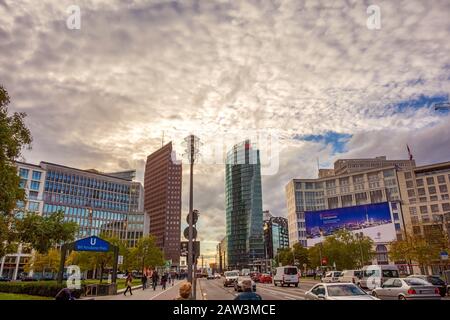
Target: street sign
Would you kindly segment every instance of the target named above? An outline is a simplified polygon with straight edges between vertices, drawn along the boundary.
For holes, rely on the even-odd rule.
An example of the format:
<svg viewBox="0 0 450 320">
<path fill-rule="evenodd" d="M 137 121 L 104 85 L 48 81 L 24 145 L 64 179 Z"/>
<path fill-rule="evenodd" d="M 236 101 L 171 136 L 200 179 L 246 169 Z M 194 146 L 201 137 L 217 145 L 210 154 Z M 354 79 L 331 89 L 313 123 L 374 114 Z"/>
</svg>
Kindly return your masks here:
<svg viewBox="0 0 450 320">
<path fill-rule="evenodd" d="M 187 239 L 189 239 L 189 227 L 186 227 L 183 233 L 184 237 Z M 197 229 L 196 231 L 195 227 L 193 227 L 193 239 L 196 239 L 197 237 Z"/>
<path fill-rule="evenodd" d="M 75 241 L 74 246 L 74 250 L 77 251 L 88 251 L 105 252 L 109 251 L 110 247 L 110 243 L 96 236 L 92 236 L 87 238 L 86 238 Z"/>
<path fill-rule="evenodd" d="M 444 251 L 443 250 L 440 254 L 441 260 L 448 260 L 448 252 Z"/>
<path fill-rule="evenodd" d="M 188 241 L 183 241 L 179 244 L 181 245 L 180 250 L 180 255 L 182 256 L 186 256 L 187 258 L 188 252 Z M 200 250 L 200 241 L 193 241 L 193 250 L 195 255 L 198 256 L 199 256 Z"/>
<path fill-rule="evenodd" d="M 199 211 L 197 210 L 193 210 L 193 224 L 195 225 L 197 223 L 199 215 Z M 188 226 L 189 224 L 189 222 L 190 214 L 188 214 L 186 219 Z"/>
<path fill-rule="evenodd" d="M 118 257 L 118 265 L 122 265 L 123 263 L 123 257 L 124 256 L 120 255 Z"/>
</svg>

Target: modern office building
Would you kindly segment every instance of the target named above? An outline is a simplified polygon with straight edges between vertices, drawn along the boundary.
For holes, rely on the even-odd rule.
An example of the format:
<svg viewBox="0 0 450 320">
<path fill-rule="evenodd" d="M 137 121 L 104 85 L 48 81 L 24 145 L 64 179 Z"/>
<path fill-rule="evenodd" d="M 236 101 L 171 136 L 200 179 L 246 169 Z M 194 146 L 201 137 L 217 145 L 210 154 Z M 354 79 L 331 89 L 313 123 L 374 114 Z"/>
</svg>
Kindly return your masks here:
<svg viewBox="0 0 450 320">
<path fill-rule="evenodd" d="M 225 178 L 226 214 L 227 261 L 228 267 L 233 269 L 252 268 L 255 260 L 264 259 L 263 223 L 261 179 L 259 150 L 253 147 L 250 141 L 247 140 L 236 145 L 227 153 Z"/>
<path fill-rule="evenodd" d="M 265 257 L 267 259 L 274 259 L 277 254 L 279 249 L 289 248 L 289 241 L 288 220 L 283 217 L 269 216 L 264 219 L 264 235 Z"/>
<path fill-rule="evenodd" d="M 334 169 L 327 169 L 321 173 L 318 179 L 294 179 L 289 182 L 286 187 L 290 245 L 300 242 L 303 246 L 307 247 L 305 219 L 305 212 L 309 212 L 379 203 L 388 202 L 391 210 L 397 238 L 402 238 L 404 227 L 399 184 L 396 173 L 401 170 L 410 170 L 416 166 L 414 160 L 387 160 L 384 156 L 371 159 L 348 159 L 335 161 Z M 379 243 L 375 249 L 377 253 L 376 260 L 380 263 L 388 263 L 387 248 L 387 243 Z"/>
<path fill-rule="evenodd" d="M 42 215 L 44 204 L 43 200 L 44 188 L 44 184 L 46 172 L 40 166 L 19 162 L 16 163 L 20 180 L 20 185 L 25 191 L 25 195 L 26 201 L 22 202 L 18 202 L 15 211 L 16 216 L 19 217 L 26 211 L 31 212 L 35 212 Z M 24 244 L 19 244 L 18 250 L 16 254 L 7 255 L 0 260 L 0 275 L 9 279 L 16 280 L 20 274 L 24 272 L 24 268 L 32 256 L 32 250 Z"/>
<path fill-rule="evenodd" d="M 426 237 L 432 234 L 438 234 L 442 232 L 446 232 L 450 239 L 450 162 L 445 162 L 428 165 L 418 166 L 410 170 L 400 171 L 397 172 L 402 203 L 403 210 L 405 219 L 406 229 L 410 234 L 421 235 Z M 438 261 L 432 268 L 433 275 L 442 271 Z"/>
<path fill-rule="evenodd" d="M 64 211 L 66 220 L 76 222 L 79 226 L 78 239 L 94 235 L 98 236 L 102 234 L 109 237 L 113 236 L 133 244 L 143 233 L 143 221 L 142 194 L 142 188 L 136 187 L 139 183 L 131 181 L 132 178 L 117 177 L 114 173 L 106 174 L 93 169 L 89 170 L 83 170 L 46 162 L 41 162 L 40 166 L 46 171 L 46 176 L 44 194 L 44 215 L 61 210 Z M 129 224 L 134 227 L 136 221 L 142 221 L 136 234 L 127 228 Z M 136 215 L 142 216 L 136 220 Z M 136 190 L 141 193 L 135 194 Z M 132 217 L 133 221 L 128 221 Z"/>
<path fill-rule="evenodd" d="M 181 221 L 182 171 L 182 164 L 177 162 L 170 142 L 147 157 L 145 170 L 144 185 L 145 192 L 144 203 L 144 208 L 150 222 L 149 230 L 145 230 L 145 232 L 155 236 L 157 246 L 162 249 L 166 260 L 171 260 L 174 267 L 179 266 L 180 254 Z"/>
<path fill-rule="evenodd" d="M 42 162 L 38 165 L 16 162 L 21 180 L 20 185 L 26 190 L 26 199 L 25 203 L 18 202 L 16 211 L 20 218 L 21 211 L 36 212 L 44 216 L 57 211 L 63 211 L 65 221 L 74 221 L 80 226 L 76 239 L 100 234 L 117 237 L 131 246 L 135 245 L 138 239 L 142 237 L 144 220 L 143 205 L 143 188 L 141 183 L 133 181 L 135 174 L 135 170 L 118 173 L 103 173 L 93 169 L 84 170 L 46 162 Z M 27 249 L 25 244 L 21 244 L 17 255 L 6 256 L 2 260 L 0 273 L 15 280 L 31 256 L 31 250 Z"/>
<path fill-rule="evenodd" d="M 227 257 L 227 240 L 225 236 L 218 244 L 217 247 L 217 254 L 219 258 L 218 260 L 218 264 L 219 272 L 222 272 L 228 270 Z"/>
</svg>

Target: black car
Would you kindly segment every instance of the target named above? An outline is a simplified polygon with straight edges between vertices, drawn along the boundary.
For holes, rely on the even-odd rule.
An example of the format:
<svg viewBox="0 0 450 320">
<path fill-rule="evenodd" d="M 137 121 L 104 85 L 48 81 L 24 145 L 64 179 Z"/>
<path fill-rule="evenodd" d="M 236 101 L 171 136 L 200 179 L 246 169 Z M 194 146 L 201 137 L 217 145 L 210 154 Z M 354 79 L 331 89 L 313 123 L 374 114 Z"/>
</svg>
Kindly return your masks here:
<svg viewBox="0 0 450 320">
<path fill-rule="evenodd" d="M 1 276 L 0 277 L 0 282 L 6 282 L 11 281 L 11 279 Z"/>
<path fill-rule="evenodd" d="M 439 276 L 433 275 L 434 276 L 426 275 L 410 275 L 412 276 L 408 276 L 408 278 L 418 278 L 426 281 L 430 283 L 439 289 L 439 292 L 442 297 L 445 297 L 447 293 L 447 286 L 446 282 L 442 280 Z"/>
</svg>

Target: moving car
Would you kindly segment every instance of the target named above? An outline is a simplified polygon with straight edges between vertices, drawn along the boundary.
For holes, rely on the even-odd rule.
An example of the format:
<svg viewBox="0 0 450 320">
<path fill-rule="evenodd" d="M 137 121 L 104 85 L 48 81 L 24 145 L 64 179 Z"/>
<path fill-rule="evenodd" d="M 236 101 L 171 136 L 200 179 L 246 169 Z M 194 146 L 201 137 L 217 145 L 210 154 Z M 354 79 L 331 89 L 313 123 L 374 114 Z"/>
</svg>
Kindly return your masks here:
<svg viewBox="0 0 450 320">
<path fill-rule="evenodd" d="M 250 275 L 251 279 L 255 282 L 259 282 L 259 281 L 261 274 L 258 272 L 252 272 L 254 273 L 250 273 Z"/>
<path fill-rule="evenodd" d="M 306 300 L 380 300 L 375 297 L 368 294 L 356 285 L 352 283 L 319 283 L 314 286 L 309 290 L 305 294 Z"/>
<path fill-rule="evenodd" d="M 262 283 L 272 283 L 272 277 L 271 275 L 266 273 L 267 274 L 261 274 L 259 278 L 259 282 Z"/>
<path fill-rule="evenodd" d="M 245 268 L 241 270 L 240 275 L 243 276 L 249 276 L 250 274 L 250 269 L 245 269 Z"/>
<path fill-rule="evenodd" d="M 445 297 L 447 293 L 447 285 L 439 276 L 421 275 L 411 275 L 406 278 L 418 278 L 426 281 L 430 283 L 439 289 L 439 290 L 441 297 Z"/>
<path fill-rule="evenodd" d="M 362 271 L 360 270 L 346 270 L 342 271 L 338 279 L 338 282 L 348 283 L 349 282 L 356 284 L 359 284 L 360 279 L 362 275 Z"/>
<path fill-rule="evenodd" d="M 340 271 L 330 271 L 325 274 L 325 276 L 320 280 L 324 283 L 329 283 L 338 282 L 340 277 L 341 273 Z"/>
<path fill-rule="evenodd" d="M 277 267 L 274 271 L 273 282 L 276 287 L 278 283 L 279 284 L 283 287 L 286 283 L 289 287 L 292 283 L 296 287 L 298 287 L 299 279 L 299 272 L 297 267 L 295 266 L 286 266 L 282 267 Z"/>
<path fill-rule="evenodd" d="M 224 281 L 223 283 L 224 287 L 227 287 L 231 285 L 234 286 L 234 284 L 237 280 L 239 276 L 239 273 L 236 271 L 226 271 L 224 275 Z"/>
<path fill-rule="evenodd" d="M 237 280 L 237 281 L 234 282 L 234 290 L 238 292 L 244 291 L 242 289 L 242 282 L 245 280 L 250 280 L 252 285 L 252 291 L 256 292 L 256 283 L 252 280 L 250 276 L 239 276 Z"/>
<path fill-rule="evenodd" d="M 215 273 L 214 276 L 215 279 L 220 279 L 221 278 L 221 274 L 219 273 Z"/>
<path fill-rule="evenodd" d="M 399 271 L 396 265 L 372 265 L 363 267 L 362 272 L 362 276 L 359 282 L 359 286 L 362 288 L 366 288 L 373 289 L 380 286 L 389 279 L 395 278 L 399 278 Z"/>
<path fill-rule="evenodd" d="M 440 300 L 441 298 L 438 288 L 433 286 L 432 284 L 424 280 L 417 278 L 392 278 L 385 281 L 381 286 L 376 288 L 372 291 L 372 295 L 381 299 L 386 300 Z"/>
</svg>

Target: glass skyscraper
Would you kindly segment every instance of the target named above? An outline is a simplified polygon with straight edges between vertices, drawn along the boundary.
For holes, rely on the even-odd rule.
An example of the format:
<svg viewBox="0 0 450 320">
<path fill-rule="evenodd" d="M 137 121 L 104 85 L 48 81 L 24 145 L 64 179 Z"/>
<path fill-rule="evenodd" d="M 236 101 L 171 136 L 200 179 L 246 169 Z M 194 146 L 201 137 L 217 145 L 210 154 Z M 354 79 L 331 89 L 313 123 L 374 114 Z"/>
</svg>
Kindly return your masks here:
<svg viewBox="0 0 450 320">
<path fill-rule="evenodd" d="M 226 170 L 226 185 L 225 189 L 226 193 L 226 210 L 227 258 L 227 264 L 229 269 L 253 268 L 255 260 L 264 258 L 263 220 L 261 178 L 259 150 L 253 148 L 250 141 L 247 140 L 236 145 L 227 153 Z"/>
</svg>

